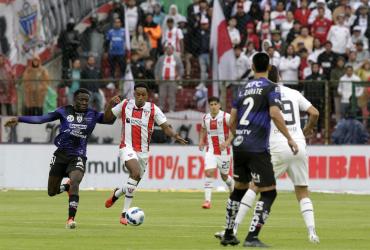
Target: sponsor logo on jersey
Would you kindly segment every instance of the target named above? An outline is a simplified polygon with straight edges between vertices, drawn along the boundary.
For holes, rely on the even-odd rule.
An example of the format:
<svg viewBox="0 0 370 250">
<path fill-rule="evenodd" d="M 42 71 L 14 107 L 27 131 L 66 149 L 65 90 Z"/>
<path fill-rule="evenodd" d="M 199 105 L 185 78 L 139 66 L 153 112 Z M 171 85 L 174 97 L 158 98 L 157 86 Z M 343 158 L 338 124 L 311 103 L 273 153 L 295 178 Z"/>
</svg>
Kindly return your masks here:
<svg viewBox="0 0 370 250">
<path fill-rule="evenodd" d="M 68 115 L 67 118 L 68 123 L 69 122 L 73 122 L 74 120 L 74 116 L 72 115 Z"/>
<path fill-rule="evenodd" d="M 244 139 L 243 136 L 239 136 L 241 135 L 238 136 L 234 139 L 233 144 L 234 146 L 238 146 L 241 145 Z"/>
</svg>

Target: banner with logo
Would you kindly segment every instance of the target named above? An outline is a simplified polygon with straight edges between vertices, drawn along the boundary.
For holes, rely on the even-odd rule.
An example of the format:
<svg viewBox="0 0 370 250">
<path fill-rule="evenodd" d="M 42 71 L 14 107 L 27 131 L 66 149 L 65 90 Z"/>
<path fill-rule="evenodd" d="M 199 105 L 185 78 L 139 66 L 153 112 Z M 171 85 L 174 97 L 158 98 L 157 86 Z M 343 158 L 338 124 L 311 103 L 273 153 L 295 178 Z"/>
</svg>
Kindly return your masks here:
<svg viewBox="0 0 370 250">
<path fill-rule="evenodd" d="M 350 192 L 370 193 L 370 146 L 312 146 L 308 147 L 309 161 L 310 190 L 317 191 Z M 172 189 L 176 190 L 187 189 L 203 190 L 204 182 L 204 153 L 194 146 L 166 146 L 152 145 L 147 169 L 144 177 L 139 186 L 142 189 Z M 56 146 L 48 145 L 10 145 L 1 144 L 0 149 L 0 188 L 46 188 L 50 161 Z M 108 189 L 123 185 L 128 178 L 127 171 L 118 155 L 118 145 L 89 145 L 85 177 L 81 184 L 81 188 L 99 188 Z M 286 176 L 277 181 L 278 190 L 294 190 L 291 182 Z M 219 177 L 214 187 L 220 190 L 227 190 Z"/>
</svg>

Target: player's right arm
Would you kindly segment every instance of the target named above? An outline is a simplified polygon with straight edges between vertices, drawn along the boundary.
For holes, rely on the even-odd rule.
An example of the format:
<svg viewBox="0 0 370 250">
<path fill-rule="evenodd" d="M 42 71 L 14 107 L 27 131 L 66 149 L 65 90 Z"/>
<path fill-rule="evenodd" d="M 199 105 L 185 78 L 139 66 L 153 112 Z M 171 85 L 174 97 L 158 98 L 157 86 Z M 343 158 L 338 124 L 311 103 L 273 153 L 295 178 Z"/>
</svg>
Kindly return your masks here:
<svg viewBox="0 0 370 250">
<path fill-rule="evenodd" d="M 307 123 L 303 129 L 303 133 L 305 137 L 307 137 L 313 134 L 313 130 L 317 123 L 319 116 L 319 112 L 314 106 L 310 106 L 308 110 L 306 111 L 309 115 L 309 118 Z"/>
<path fill-rule="evenodd" d="M 13 127 L 17 125 L 19 123 L 38 124 L 54 121 L 60 118 L 60 113 L 56 111 L 40 116 L 24 116 L 14 117 L 5 122 L 5 126 L 8 127 Z"/>
<path fill-rule="evenodd" d="M 203 151 L 204 147 L 206 144 L 205 138 L 207 133 L 206 127 L 205 124 L 205 119 L 206 115 L 204 115 L 202 121 L 202 125 L 199 136 L 199 144 L 198 146 L 200 151 Z"/>
</svg>

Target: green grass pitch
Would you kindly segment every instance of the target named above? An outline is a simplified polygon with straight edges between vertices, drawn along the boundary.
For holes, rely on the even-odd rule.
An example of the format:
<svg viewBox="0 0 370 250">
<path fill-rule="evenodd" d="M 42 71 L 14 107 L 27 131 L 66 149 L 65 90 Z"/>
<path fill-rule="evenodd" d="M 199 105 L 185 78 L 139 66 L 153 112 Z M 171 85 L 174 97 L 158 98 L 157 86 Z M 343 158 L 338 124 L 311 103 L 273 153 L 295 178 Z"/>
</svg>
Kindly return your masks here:
<svg viewBox="0 0 370 250">
<path fill-rule="evenodd" d="M 74 230 L 68 230 L 64 228 L 67 215 L 67 194 L 62 194 L 56 197 L 48 197 L 45 191 L 5 191 L 0 193 L 0 250 L 36 249 L 61 250 L 83 249 L 90 250 L 101 249 L 105 250 L 114 249 L 216 249 L 238 248 L 243 250 L 242 246 L 224 248 L 212 235 L 224 225 L 226 193 L 213 193 L 212 209 L 203 211 L 200 207 L 203 200 L 203 193 L 159 192 L 137 192 L 133 204 L 142 208 L 146 215 L 144 224 L 138 227 L 130 226 L 123 226 L 119 224 L 119 217 L 122 206 L 122 198 L 110 209 L 104 208 L 104 202 L 111 192 L 105 191 L 82 191 L 80 197 L 80 205 L 76 219 L 78 228 Z M 317 231 L 321 241 L 320 245 L 314 245 L 308 242 L 305 226 L 293 193 L 280 192 L 274 205 L 270 216 L 259 237 L 266 243 L 272 245 L 274 249 L 294 250 L 309 249 L 370 249 L 370 201 L 369 196 L 361 196 L 341 194 L 327 194 L 313 193 L 311 197 L 314 203 L 315 210 Z M 239 239 L 243 242 L 251 216 L 250 212 L 240 230 Z"/>
</svg>

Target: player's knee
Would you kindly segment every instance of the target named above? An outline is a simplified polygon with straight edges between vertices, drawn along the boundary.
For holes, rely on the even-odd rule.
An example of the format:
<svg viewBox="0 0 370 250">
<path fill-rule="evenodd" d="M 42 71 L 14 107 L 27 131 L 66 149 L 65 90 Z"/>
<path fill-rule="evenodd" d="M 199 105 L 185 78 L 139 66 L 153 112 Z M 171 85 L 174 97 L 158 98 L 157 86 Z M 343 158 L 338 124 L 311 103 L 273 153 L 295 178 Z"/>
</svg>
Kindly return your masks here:
<svg viewBox="0 0 370 250">
<path fill-rule="evenodd" d="M 272 201 L 274 201 L 277 196 L 277 194 L 276 189 L 272 189 L 274 190 L 266 191 L 261 193 L 261 197 L 267 198 L 268 199 Z"/>
<path fill-rule="evenodd" d="M 234 189 L 230 196 L 230 199 L 236 201 L 241 201 L 242 197 L 243 197 L 247 190 L 248 189 L 238 189 L 234 188 Z"/>
</svg>

